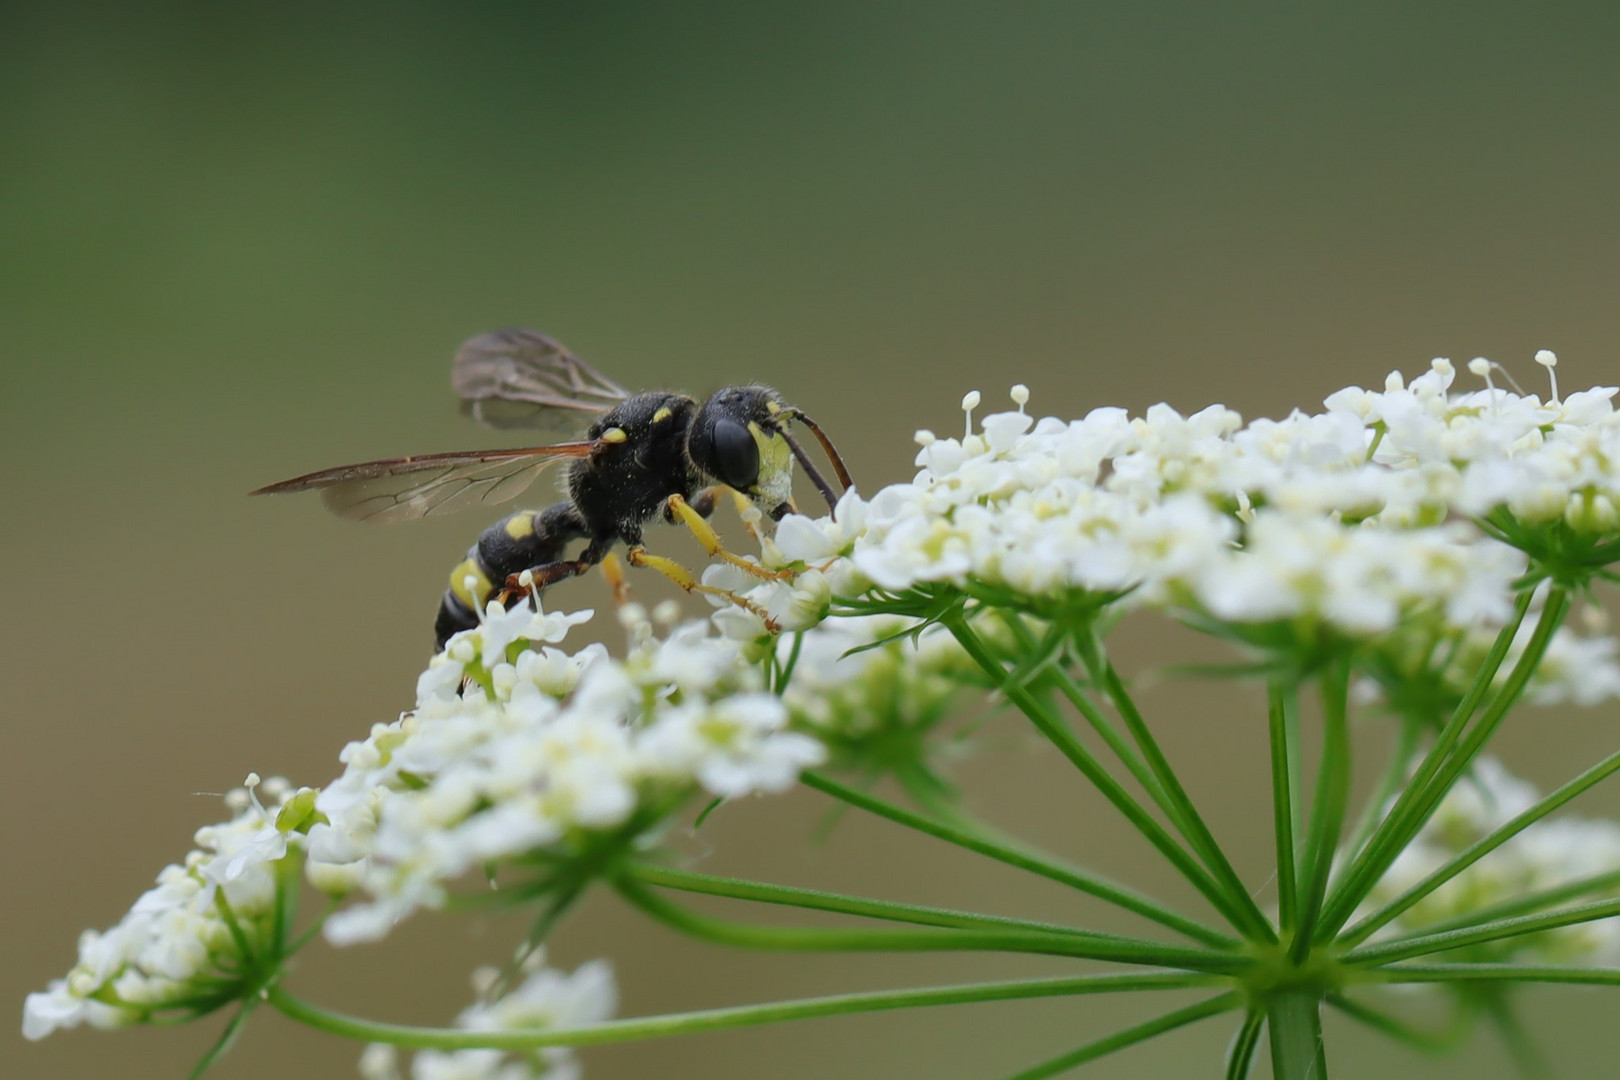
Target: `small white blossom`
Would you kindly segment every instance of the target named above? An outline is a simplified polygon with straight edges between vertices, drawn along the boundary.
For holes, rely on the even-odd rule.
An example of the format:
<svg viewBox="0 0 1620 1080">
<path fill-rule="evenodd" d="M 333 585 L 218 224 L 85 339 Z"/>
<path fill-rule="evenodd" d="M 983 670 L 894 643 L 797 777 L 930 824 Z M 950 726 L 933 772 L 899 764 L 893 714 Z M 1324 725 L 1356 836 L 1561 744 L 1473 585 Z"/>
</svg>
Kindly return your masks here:
<svg viewBox="0 0 1620 1080">
<path fill-rule="evenodd" d="M 456 1018 L 456 1027 L 479 1032 L 516 1032 L 573 1029 L 609 1020 L 617 1007 L 617 991 L 610 965 L 602 959 L 588 962 L 570 974 L 539 966 L 544 954 L 536 952 L 524 966 L 528 974 L 524 982 L 499 999 L 470 1006 Z M 563 1047 L 548 1047 L 522 1053 L 487 1049 L 418 1052 L 411 1061 L 411 1080 L 579 1080 L 583 1073 L 571 1049 Z M 364 1080 L 403 1080 L 398 1050 L 378 1044 L 367 1048 L 361 1058 L 359 1071 Z M 474 976 L 475 991 L 489 981 L 489 972 L 481 971 Z"/>
<path fill-rule="evenodd" d="M 261 785 L 273 800 L 267 808 L 249 789 L 237 789 L 226 801 L 237 812 L 231 820 L 197 830 L 196 847 L 180 865 L 170 865 L 159 873 L 156 885 L 137 899 L 120 923 L 105 931 L 86 931 L 80 938 L 78 962 L 65 979 L 54 980 L 46 992 L 27 995 L 22 1028 L 26 1037 L 39 1040 L 54 1031 L 84 1023 L 104 1028 L 136 1023 L 161 1010 L 182 1008 L 186 999 L 219 992 L 220 985 L 238 978 L 232 970 L 242 966 L 241 947 L 226 920 L 227 909 L 250 950 L 267 953 L 278 945 L 272 940 L 279 865 L 291 847 L 304 845 L 304 836 L 291 828 L 302 821 L 278 821 L 282 811 L 298 800 L 296 809 L 307 808 L 313 795 L 307 788 L 296 792 L 278 779 Z"/>
</svg>

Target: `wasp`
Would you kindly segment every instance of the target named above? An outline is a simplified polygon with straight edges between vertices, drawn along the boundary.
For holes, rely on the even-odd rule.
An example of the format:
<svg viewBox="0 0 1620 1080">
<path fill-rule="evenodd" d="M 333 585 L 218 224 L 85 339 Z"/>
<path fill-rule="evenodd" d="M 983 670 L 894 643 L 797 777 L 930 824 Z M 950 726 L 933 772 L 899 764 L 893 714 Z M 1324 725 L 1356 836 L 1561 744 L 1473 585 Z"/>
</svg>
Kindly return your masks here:
<svg viewBox="0 0 1620 1080">
<path fill-rule="evenodd" d="M 736 595 L 700 584 L 680 563 L 645 551 L 642 530 L 657 518 L 687 525 L 709 553 L 762 578 L 782 576 L 727 552 L 707 520 L 728 489 L 774 521 L 796 510 L 791 494 L 793 463 L 797 462 L 832 509 L 838 497 L 788 428 L 800 422 L 816 437 L 844 490 L 854 486 L 842 459 L 822 428 L 766 385 L 739 385 L 720 389 L 703 400 L 666 390 L 631 394 L 559 343 L 531 329 L 507 329 L 474 336 L 459 348 L 452 362 L 452 383 L 467 414 L 491 427 L 510 428 L 590 420 L 582 440 L 523 448 L 439 453 L 378 460 L 325 469 L 256 489 L 254 496 L 317 490 L 328 508 L 346 519 L 390 524 L 509 501 L 525 491 L 542 473 L 567 462 L 565 498 L 543 509 L 516 511 L 487 528 L 452 572 L 434 624 L 439 649 L 456 632 L 477 626 L 479 612 L 491 601 L 539 591 L 601 564 L 617 544 L 625 544 L 630 564 L 654 568 L 689 591 L 717 593 L 750 607 Z M 586 543 L 571 559 L 566 548 L 579 540 Z"/>
</svg>

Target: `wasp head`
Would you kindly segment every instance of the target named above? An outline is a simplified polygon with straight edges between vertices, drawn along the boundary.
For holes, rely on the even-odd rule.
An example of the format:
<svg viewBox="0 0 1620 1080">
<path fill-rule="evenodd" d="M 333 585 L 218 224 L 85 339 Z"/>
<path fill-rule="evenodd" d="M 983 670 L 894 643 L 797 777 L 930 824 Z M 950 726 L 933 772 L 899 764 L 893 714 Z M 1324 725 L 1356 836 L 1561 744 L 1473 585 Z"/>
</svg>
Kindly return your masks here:
<svg viewBox="0 0 1620 1080">
<path fill-rule="evenodd" d="M 750 498 L 774 520 L 793 510 L 791 491 L 794 455 L 783 429 L 788 416 L 777 392 L 767 387 L 754 385 L 724 388 L 706 399 L 688 430 L 688 453 L 694 465 L 703 472 Z"/>
</svg>

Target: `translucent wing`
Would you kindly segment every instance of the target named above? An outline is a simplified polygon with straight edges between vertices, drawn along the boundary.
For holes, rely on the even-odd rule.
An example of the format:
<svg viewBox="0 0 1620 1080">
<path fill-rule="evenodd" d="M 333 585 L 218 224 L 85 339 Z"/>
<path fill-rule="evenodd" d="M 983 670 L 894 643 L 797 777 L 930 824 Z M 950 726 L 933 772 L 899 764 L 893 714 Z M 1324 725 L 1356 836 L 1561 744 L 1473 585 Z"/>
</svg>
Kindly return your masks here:
<svg viewBox="0 0 1620 1080">
<path fill-rule="evenodd" d="M 345 518 L 374 523 L 394 523 L 508 501 L 527 489 L 540 474 L 560 461 L 588 457 L 599 444 L 587 441 L 524 449 L 452 452 L 382 460 L 326 469 L 261 488 L 251 493 L 256 495 L 318 490 L 328 508 Z"/>
<path fill-rule="evenodd" d="M 462 399 L 464 409 L 481 422 L 503 428 L 568 424 L 609 410 L 630 396 L 627 391 L 552 339 L 531 329 L 515 328 L 489 332 L 469 339 L 458 350 L 452 364 L 452 385 Z"/>
</svg>

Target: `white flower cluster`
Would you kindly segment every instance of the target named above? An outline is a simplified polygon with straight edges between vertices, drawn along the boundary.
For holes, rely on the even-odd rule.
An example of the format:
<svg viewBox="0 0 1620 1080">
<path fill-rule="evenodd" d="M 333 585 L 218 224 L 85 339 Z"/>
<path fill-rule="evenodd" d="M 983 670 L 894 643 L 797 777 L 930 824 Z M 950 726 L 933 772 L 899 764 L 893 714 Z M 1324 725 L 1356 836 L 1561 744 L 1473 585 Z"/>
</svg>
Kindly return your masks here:
<svg viewBox="0 0 1620 1080">
<path fill-rule="evenodd" d="M 275 950 L 278 864 L 304 839 L 296 828 L 306 820 L 313 793 L 309 789 L 293 790 L 283 779 L 249 776 L 246 787 L 227 794 L 226 805 L 235 813 L 231 820 L 196 831 L 196 846 L 182 864 L 167 866 L 118 924 L 105 931 L 86 930 L 80 939 L 78 963 L 44 992 L 27 995 L 22 1031 L 32 1040 L 84 1022 L 103 1029 L 138 1022 L 164 1010 L 198 1010 L 214 997 L 229 1001 L 256 957 Z"/>
<path fill-rule="evenodd" d="M 611 967 L 605 960 L 590 961 L 569 974 L 543 966 L 543 952 L 535 951 L 523 964 L 528 976 L 521 985 L 492 1002 L 479 1002 L 460 1013 L 455 1026 L 476 1032 L 520 1032 L 578 1028 L 610 1019 L 616 1009 L 617 991 Z M 455 1051 L 420 1051 L 412 1058 L 408 1074 L 412 1080 L 578 1080 L 583 1071 L 571 1049 L 553 1046 L 523 1053 L 480 1048 Z M 374 1044 L 363 1053 L 359 1070 L 363 1080 L 404 1080 L 398 1049 L 384 1044 Z M 500 976 L 493 968 L 481 968 L 472 975 L 474 988 L 481 998 Z"/>
<path fill-rule="evenodd" d="M 1529 524 L 1559 519 L 1578 530 L 1620 530 L 1612 506 L 1620 480 L 1620 422 L 1610 405 L 1614 388 L 1596 388 L 1551 402 L 1495 389 L 1452 395 L 1453 367 L 1439 359 L 1409 385 L 1395 373 L 1380 394 L 1352 388 L 1328 397 L 1325 412 L 1249 423 L 1220 405 L 1186 417 L 1161 404 L 1139 419 L 1109 407 L 1072 422 L 1025 415 L 1026 389 L 1014 387 L 1018 411 L 990 415 L 974 433 L 968 396 L 969 430 L 960 440 L 919 433 L 918 477 L 880 491 L 869 504 L 840 506 L 839 527 L 847 540 L 825 543 L 816 555 L 849 554 L 836 594 L 851 595 L 867 585 L 895 593 L 939 583 L 1006 589 L 1039 605 L 1130 592 L 1124 603 L 1184 608 L 1229 624 L 1323 625 L 1356 637 L 1387 632 L 1415 612 L 1435 612 L 1460 627 L 1505 621 L 1526 556 L 1465 519 L 1505 507 Z"/>
<path fill-rule="evenodd" d="M 345 774 L 322 791 L 316 804 L 327 820 L 310 829 L 309 877 L 318 887 L 339 895 L 357 887 L 367 899 L 331 916 L 324 929 L 338 943 L 379 938 L 412 909 L 441 906 L 450 882 L 473 869 L 624 826 L 641 809 L 650 813 L 649 829 L 698 788 L 723 798 L 784 789 L 825 754 L 814 738 L 787 730 L 788 712 L 735 642 L 713 633 L 708 621 L 682 624 L 660 639 L 638 606 L 622 610 L 633 640 L 625 660 L 611 659 L 600 645 L 573 653 L 529 644 L 559 641 L 579 616 L 540 614 L 521 604 L 509 612 L 492 603 L 479 627 L 454 637 L 420 680 L 418 708 L 344 749 Z"/>
<path fill-rule="evenodd" d="M 1469 689 L 1502 629 L 1490 621 L 1460 628 L 1440 618 L 1407 621 L 1396 633 L 1379 638 L 1363 659 L 1372 676 L 1357 684 L 1357 701 L 1364 704 L 1385 700 L 1399 709 L 1403 699 L 1421 706 L 1426 721 L 1450 711 Z M 1539 706 L 1571 705 L 1588 707 L 1620 697 L 1620 642 L 1600 626 L 1589 626 L 1584 634 L 1564 625 L 1554 633 L 1525 690 L 1525 700 Z M 1540 612 L 1534 604 L 1518 629 L 1494 678 L 1498 685 L 1507 681 L 1532 637 Z"/>
<path fill-rule="evenodd" d="M 1620 822 L 1559 816 L 1533 824 L 1441 886 L 1379 931 L 1380 937 L 1413 932 L 1539 891 L 1620 870 Z M 1377 909 L 1433 872 L 1461 851 L 1538 802 L 1542 795 L 1530 784 L 1508 773 L 1497 760 L 1482 756 L 1448 794 L 1418 835 L 1400 854 L 1362 906 L 1366 912 Z M 1620 961 L 1620 921 L 1607 918 L 1471 947 L 1470 960 L 1603 964 Z M 1580 903 L 1620 893 L 1613 888 L 1581 898 Z"/>
<path fill-rule="evenodd" d="M 917 621 L 897 616 L 880 615 L 832 618 L 805 633 L 798 644 L 786 635 L 776 643 L 778 660 L 783 664 L 793 663 L 792 678 L 782 697 L 798 726 L 813 733 L 835 753 L 843 749 L 865 767 L 864 756 L 879 758 L 907 750 L 924 751 L 923 739 L 944 718 L 956 690 L 983 677 L 946 628 L 935 623 L 912 633 Z"/>
</svg>

